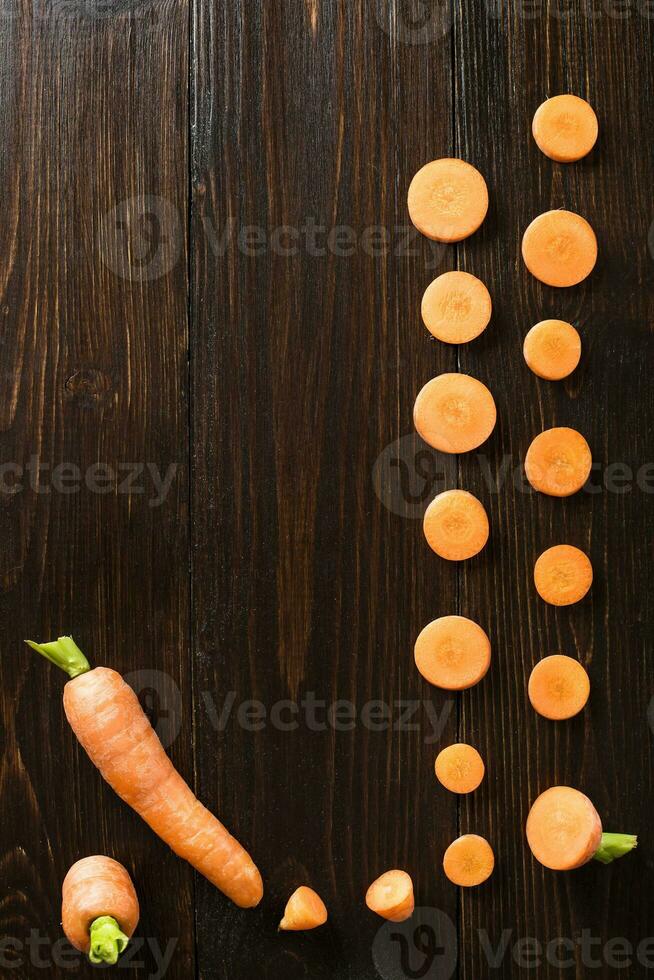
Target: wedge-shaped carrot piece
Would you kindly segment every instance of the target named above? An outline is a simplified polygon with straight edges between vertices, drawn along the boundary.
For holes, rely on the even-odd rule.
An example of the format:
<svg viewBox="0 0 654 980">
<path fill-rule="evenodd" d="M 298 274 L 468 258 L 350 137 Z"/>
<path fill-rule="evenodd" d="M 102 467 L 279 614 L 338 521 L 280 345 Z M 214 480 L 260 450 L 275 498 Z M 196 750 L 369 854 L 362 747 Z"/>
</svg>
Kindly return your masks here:
<svg viewBox="0 0 654 980">
<path fill-rule="evenodd" d="M 570 375 L 578 366 L 581 355 L 581 339 L 575 327 L 563 320 L 549 319 L 537 323 L 526 335 L 523 348 L 524 358 L 530 369 L 538 376 L 546 380 L 560 380 Z"/>
<path fill-rule="evenodd" d="M 490 321 L 492 310 L 492 301 L 487 288 L 478 278 L 466 272 L 460 271 L 450 271 L 438 276 L 427 288 L 423 297 L 421 310 L 423 322 L 434 337 L 444 342 L 452 344 L 463 344 L 475 339 L 484 331 Z"/>
<path fill-rule="evenodd" d="M 425 512 L 423 526 L 426 539 L 432 550 L 442 558 L 455 561 L 463 560 L 473 557 L 483 549 L 489 537 L 489 524 L 486 512 L 480 501 L 469 492 L 458 489 L 441 492 L 430 504 Z"/>
<path fill-rule="evenodd" d="M 453 454 L 471 451 L 479 446 L 489 438 L 496 424 L 496 407 L 492 394 L 483 383 L 468 375 L 457 373 L 445 373 L 429 381 L 419 392 L 414 407 L 414 424 L 420 436 L 430 445 L 440 451 Z"/>
<path fill-rule="evenodd" d="M 402 922 L 409 918 L 413 913 L 415 905 L 412 879 L 405 871 L 397 870 L 391 870 L 386 872 L 369 886 L 366 896 L 366 904 L 370 910 L 388 920 L 395 922 Z"/>
<path fill-rule="evenodd" d="M 564 427 L 557 427 L 545 431 L 536 437 L 529 448 L 525 461 L 525 471 L 527 478 L 534 489 L 551 496 L 566 497 L 578 492 L 586 483 L 592 468 L 592 454 L 587 442 L 581 434 L 572 428 Z"/>
<path fill-rule="evenodd" d="M 474 747 L 464 743 L 456 743 L 443 749 L 438 755 L 435 762 L 435 771 L 437 779 L 445 788 L 454 793 L 461 794 L 467 794 L 478 788 L 484 778 L 485 768 L 482 757 Z"/>
<path fill-rule="evenodd" d="M 593 579 L 593 569 L 590 561 L 583 551 L 571 545 L 557 545 L 546 550 L 537 560 L 534 570 L 534 582 L 539 595 L 550 604 L 558 606 L 570 605 L 583 599 L 591 587 Z"/>
<path fill-rule="evenodd" d="M 595 234 L 589 223 L 578 214 L 561 209 L 547 212 L 534 219 L 524 233 L 522 244 L 522 255 L 527 268 L 538 279 L 548 285 L 558 287 L 571 287 L 581 282 L 592 272 L 597 260 L 597 242 Z"/>
<path fill-rule="evenodd" d="M 565 720 L 577 715 L 586 705 L 590 691 L 590 683 L 588 675 L 582 664 L 570 657 L 558 654 L 543 658 L 533 669 L 529 680 L 528 691 L 530 701 L 534 709 L 542 716 L 552 720 Z"/>
<path fill-rule="evenodd" d="M 408 194 L 408 208 L 411 219 L 416 228 L 429 238 L 443 242 L 457 242 L 474 233 L 482 223 L 488 210 L 488 192 L 486 182 L 477 169 L 463 160 L 452 158 L 443 158 L 431 162 L 421 168 L 412 180 Z"/>
<path fill-rule="evenodd" d="M 327 921 L 328 913 L 325 904 L 317 893 L 307 886 L 300 886 L 291 896 L 286 906 L 284 915 L 278 928 L 282 931 L 301 931 L 314 929 L 322 925 Z"/>
<path fill-rule="evenodd" d="M 448 846 L 444 856 L 443 867 L 446 875 L 451 882 L 457 885 L 465 887 L 472 887 L 480 885 L 490 877 L 494 869 L 495 861 L 493 850 L 486 839 L 474 834 L 468 834 L 460 837 Z"/>
<path fill-rule="evenodd" d="M 555 161 L 569 163 L 582 159 L 591 151 L 596 142 L 598 134 L 598 122 L 596 114 L 588 102 L 577 96 L 570 94 L 563 94 L 547 99 L 537 110 L 533 118 L 532 132 L 537 145 L 544 154 Z"/>
<path fill-rule="evenodd" d="M 421 675 L 431 684 L 444 690 L 464 690 L 477 684 L 486 674 L 490 666 L 491 648 L 488 636 L 480 626 L 471 620 L 461 616 L 446 616 L 435 620 L 424 627 L 416 641 L 414 654 L 416 665 Z"/>
</svg>

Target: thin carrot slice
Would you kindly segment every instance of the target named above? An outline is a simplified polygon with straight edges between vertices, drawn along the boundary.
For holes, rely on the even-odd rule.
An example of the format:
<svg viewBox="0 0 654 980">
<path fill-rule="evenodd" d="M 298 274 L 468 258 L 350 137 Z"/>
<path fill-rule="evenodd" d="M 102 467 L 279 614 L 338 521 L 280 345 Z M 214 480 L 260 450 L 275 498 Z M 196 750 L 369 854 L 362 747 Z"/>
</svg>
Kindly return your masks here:
<svg viewBox="0 0 654 980">
<path fill-rule="evenodd" d="M 463 490 L 456 489 L 443 492 L 432 501 L 425 512 L 423 526 L 426 539 L 432 550 L 441 557 L 450 560 L 463 560 L 473 557 L 481 551 L 487 542 L 489 535 L 489 524 L 486 512 L 480 501 L 472 494 Z"/>
<path fill-rule="evenodd" d="M 534 570 L 534 582 L 539 595 L 550 604 L 558 606 L 566 606 L 580 601 L 588 592 L 593 582 L 593 570 L 589 558 L 578 548 L 568 545 L 557 545 L 546 550 L 537 560 Z"/>
<path fill-rule="evenodd" d="M 435 762 L 435 771 L 437 779 L 445 788 L 454 793 L 461 794 L 467 794 L 478 788 L 484 778 L 485 768 L 482 757 L 474 747 L 464 743 L 455 743 L 442 750 L 438 755 Z"/>
<path fill-rule="evenodd" d="M 456 373 L 446 373 L 430 380 L 419 392 L 414 407 L 414 424 L 419 434 L 429 445 L 445 453 L 459 453 L 471 451 L 487 440 L 495 427 L 497 415 L 493 395 L 483 383 L 468 375 Z"/>
<path fill-rule="evenodd" d="M 444 342 L 452 344 L 463 344 L 475 339 L 484 331 L 490 321 L 492 310 L 492 301 L 487 288 L 477 277 L 462 271 L 451 271 L 438 276 L 427 288 L 423 297 L 421 310 L 423 322 L 434 337 Z"/>
<path fill-rule="evenodd" d="M 525 461 L 525 470 L 527 478 L 534 489 L 551 496 L 566 497 L 578 492 L 585 484 L 590 474 L 592 466 L 592 455 L 586 439 L 576 430 L 565 427 L 558 427 L 544 431 L 534 439 L 527 453 Z"/>
<path fill-rule="evenodd" d="M 278 928 L 282 931 L 301 931 L 314 929 L 322 925 L 327 921 L 328 913 L 325 904 L 317 893 L 312 889 L 306 886 L 300 886 L 291 896 L 286 906 L 284 915 Z"/>
<path fill-rule="evenodd" d="M 576 660 L 567 656 L 556 654 L 544 658 L 533 668 L 528 685 L 528 695 L 533 708 L 543 717 L 553 720 L 564 720 L 574 717 L 586 706 L 590 691 L 590 681 L 585 668 Z"/>
<path fill-rule="evenodd" d="M 598 122 L 596 114 L 588 102 L 576 95 L 564 94 L 547 99 L 537 110 L 533 118 L 532 132 L 539 149 L 548 157 L 558 162 L 573 162 L 581 159 L 589 153 L 595 145 L 598 134 Z"/>
<path fill-rule="evenodd" d="M 529 813 L 526 826 L 527 841 L 535 858 L 548 869 L 561 871 L 575 869 L 587 863 L 599 848 L 602 838 L 602 824 L 598 814 L 589 798 L 579 791 L 568 786 L 556 786 L 547 790 L 536 799 Z"/>
<path fill-rule="evenodd" d="M 446 875 L 450 881 L 456 885 L 466 887 L 473 887 L 481 884 L 489 878 L 494 870 L 495 860 L 493 851 L 487 840 L 480 836 L 472 834 L 467 834 L 460 837 L 448 846 L 444 856 L 443 867 Z"/>
<path fill-rule="evenodd" d="M 523 348 L 524 358 L 530 369 L 538 376 L 547 380 L 560 380 L 570 375 L 578 365 L 581 355 L 581 339 L 575 327 L 563 320 L 549 319 L 537 323 L 526 335 Z"/>
<path fill-rule="evenodd" d="M 406 872 L 399 870 L 389 870 L 369 886 L 366 896 L 366 904 L 370 910 L 384 918 L 394 922 L 402 922 L 409 918 L 413 913 L 415 905 L 412 879 Z"/>
<path fill-rule="evenodd" d="M 414 654 L 416 665 L 421 675 L 431 684 L 444 690 L 464 690 L 477 684 L 486 674 L 490 666 L 491 648 L 488 636 L 478 624 L 462 616 L 446 616 L 435 620 L 423 628 L 416 641 Z"/>
<path fill-rule="evenodd" d="M 538 279 L 549 286 L 568 287 L 581 283 L 592 271 L 597 261 L 597 242 L 595 234 L 589 223 L 578 214 L 564 210 L 553 210 L 536 217 L 525 231 L 522 242 L 522 255 L 527 268 Z"/>
<path fill-rule="evenodd" d="M 480 228 L 488 209 L 488 192 L 485 180 L 476 168 L 461 159 L 443 158 L 431 162 L 421 168 L 412 180 L 408 194 L 408 207 L 411 220 L 418 230 L 431 239 L 443 242 L 456 242 L 466 238 Z"/>
</svg>

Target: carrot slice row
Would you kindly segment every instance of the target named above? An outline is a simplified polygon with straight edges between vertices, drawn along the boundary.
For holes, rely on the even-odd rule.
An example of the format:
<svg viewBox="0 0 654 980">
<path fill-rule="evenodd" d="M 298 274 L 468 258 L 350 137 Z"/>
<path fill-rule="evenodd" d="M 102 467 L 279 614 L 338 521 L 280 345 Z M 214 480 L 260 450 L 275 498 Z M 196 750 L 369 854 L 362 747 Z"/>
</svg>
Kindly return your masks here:
<svg viewBox="0 0 654 980">
<path fill-rule="evenodd" d="M 401 922 L 409 918 L 413 913 L 415 906 L 413 883 L 411 877 L 403 870 L 390 870 L 383 874 L 369 886 L 366 896 L 366 904 L 371 911 L 390 921 Z"/>
<path fill-rule="evenodd" d="M 482 757 L 474 747 L 464 743 L 456 743 L 443 749 L 438 755 L 435 762 L 435 771 L 437 779 L 445 788 L 454 793 L 461 794 L 467 794 L 477 789 L 483 780 L 485 773 L 485 767 Z"/>
<path fill-rule="evenodd" d="M 476 338 L 486 329 L 492 315 L 492 301 L 487 288 L 478 278 L 466 272 L 460 271 L 451 271 L 438 276 L 427 288 L 423 297 L 421 311 L 423 322 L 432 335 L 437 339 L 450 344 L 464 344 Z"/>
<path fill-rule="evenodd" d="M 535 218 L 525 231 L 522 242 L 522 253 L 525 264 L 534 277 L 551 287 L 570 287 L 578 284 L 588 277 L 595 267 L 598 252 L 596 236 L 590 224 L 578 214 L 561 209 L 549 211 Z"/>
<path fill-rule="evenodd" d="M 523 347 L 524 359 L 533 373 L 546 380 L 560 380 L 569 376 L 578 366 L 581 355 L 581 339 L 575 327 L 563 320 L 549 319 L 537 323 L 526 335 Z"/>
<path fill-rule="evenodd" d="M 460 837 L 449 845 L 444 855 L 443 866 L 446 875 L 450 881 L 456 885 L 464 887 L 475 887 L 486 881 L 493 873 L 495 862 L 494 853 L 486 838 L 473 834 L 468 834 Z"/>
<path fill-rule="evenodd" d="M 431 549 L 442 558 L 454 561 L 464 560 L 475 556 L 485 547 L 489 536 L 489 521 L 484 507 L 474 495 L 466 491 L 455 489 L 442 492 L 429 505 L 425 513 L 423 522 L 424 534 Z"/>
<path fill-rule="evenodd" d="M 546 550 L 537 560 L 534 570 L 534 580 L 537 591 L 543 600 L 555 606 L 566 606 L 577 602 L 585 597 L 592 585 L 593 573 L 591 562 L 585 553 L 576 547 L 568 545 L 557 545 Z"/>
<path fill-rule="evenodd" d="M 285 909 L 284 916 L 279 925 L 279 931 L 304 931 L 314 929 L 324 924 L 328 918 L 327 908 L 318 894 L 312 889 L 307 886 L 301 886 L 290 896 Z"/>
<path fill-rule="evenodd" d="M 563 94 L 547 99 L 537 110 L 532 121 L 532 132 L 536 143 L 541 151 L 553 161 L 568 163 L 578 161 L 590 153 L 596 142 L 599 128 L 596 114 L 588 102 L 580 97 L 570 94 Z"/>
<path fill-rule="evenodd" d="M 443 452 L 453 454 L 471 451 L 486 441 L 494 430 L 497 416 L 495 403 L 492 394 L 483 383 L 468 375 L 457 373 L 445 373 L 429 381 L 418 394 L 414 407 L 414 424 L 419 435 L 432 447 Z"/>
<path fill-rule="evenodd" d="M 590 689 L 590 683 L 588 675 L 582 664 L 570 657 L 558 654 L 554 654 L 544 658 L 533 668 L 528 685 L 528 696 L 535 711 L 549 720 L 565 720 L 573 717 L 583 710 L 588 700 Z"/>
<path fill-rule="evenodd" d="M 411 220 L 417 229 L 430 239 L 446 243 L 457 242 L 474 233 L 482 224 L 488 209 L 488 192 L 486 182 L 477 169 L 465 161 L 454 158 L 442 158 L 429 163 L 420 169 L 411 182 L 408 193 L 408 207 Z"/>
<path fill-rule="evenodd" d="M 551 496 L 566 497 L 578 492 L 585 484 L 591 472 L 592 466 L 592 454 L 587 442 L 583 436 L 575 430 L 567 427 L 557 427 L 545 431 L 536 437 L 529 448 L 525 461 L 525 471 L 527 478 L 534 489 Z"/>
<path fill-rule="evenodd" d="M 418 671 L 432 685 L 445 690 L 464 690 L 473 686 L 483 679 L 489 669 L 491 657 L 491 646 L 488 636 L 478 624 L 464 617 L 454 615 L 439 618 L 425 626 L 416 640 L 414 656 Z"/>
</svg>

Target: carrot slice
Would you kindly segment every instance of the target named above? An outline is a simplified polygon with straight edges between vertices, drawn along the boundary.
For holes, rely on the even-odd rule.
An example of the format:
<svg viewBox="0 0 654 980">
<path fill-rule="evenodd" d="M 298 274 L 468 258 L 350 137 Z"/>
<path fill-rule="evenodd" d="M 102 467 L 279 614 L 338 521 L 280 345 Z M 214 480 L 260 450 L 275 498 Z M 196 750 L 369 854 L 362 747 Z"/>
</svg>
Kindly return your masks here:
<svg viewBox="0 0 654 980">
<path fill-rule="evenodd" d="M 482 757 L 474 747 L 464 743 L 455 743 L 442 750 L 438 755 L 435 762 L 435 771 L 437 779 L 447 789 L 454 793 L 461 794 L 467 794 L 478 788 L 484 778 L 485 768 Z"/>
<path fill-rule="evenodd" d="M 443 158 L 431 162 L 420 169 L 411 182 L 408 194 L 408 207 L 411 220 L 418 230 L 431 239 L 443 242 L 456 242 L 468 237 L 480 227 L 488 211 L 488 192 L 485 180 L 476 168 L 461 159 Z"/>
<path fill-rule="evenodd" d="M 589 558 L 578 548 L 568 545 L 557 545 L 546 550 L 537 560 L 534 570 L 534 582 L 539 595 L 550 604 L 558 606 L 570 605 L 583 599 L 591 587 L 593 579 L 593 570 Z"/>
<path fill-rule="evenodd" d="M 496 406 L 492 395 L 486 386 L 475 378 L 459 373 L 445 373 L 429 381 L 418 394 L 414 407 L 414 425 L 419 434 L 429 445 L 445 453 L 461 453 L 475 449 L 488 439 L 496 424 Z"/>
<path fill-rule="evenodd" d="M 131 877 L 122 864 L 104 855 L 92 855 L 76 862 L 68 871 L 62 884 L 62 924 L 65 935 L 75 948 L 89 954 L 93 963 L 115 964 L 135 930 L 139 920 L 139 903 Z"/>
<path fill-rule="evenodd" d="M 564 94 L 547 99 L 537 110 L 533 118 L 532 132 L 539 149 L 548 157 L 558 162 L 573 162 L 581 159 L 589 153 L 595 145 L 598 134 L 598 122 L 596 114 L 588 102 L 576 95 Z"/>
<path fill-rule="evenodd" d="M 468 834 L 460 837 L 448 846 L 444 856 L 443 867 L 446 875 L 450 881 L 456 885 L 467 887 L 479 886 L 490 877 L 494 869 L 495 860 L 493 851 L 487 840 L 480 836 L 472 834 Z"/>
<path fill-rule="evenodd" d="M 534 439 L 527 453 L 525 461 L 525 470 L 527 478 L 534 489 L 551 496 L 566 497 L 578 492 L 585 484 L 590 474 L 592 466 L 592 455 L 587 442 L 581 434 L 572 428 L 558 427 L 544 431 Z"/>
<path fill-rule="evenodd" d="M 578 214 L 564 210 L 552 210 L 535 218 L 525 231 L 522 242 L 522 255 L 527 268 L 538 279 L 549 286 L 568 287 L 581 283 L 592 271 L 597 261 L 597 242 L 595 234 L 589 223 Z"/>
<path fill-rule="evenodd" d="M 438 276 L 427 288 L 423 297 L 421 310 L 423 322 L 433 336 L 441 341 L 453 344 L 463 344 L 475 339 L 484 331 L 490 321 L 492 310 L 492 301 L 487 288 L 477 277 L 462 271 L 451 271 Z"/>
<path fill-rule="evenodd" d="M 546 867 L 552 870 L 570 870 L 580 867 L 588 862 L 599 848 L 602 838 L 602 824 L 598 814 L 589 798 L 579 791 L 568 786 L 556 786 L 547 790 L 536 799 L 529 813 L 526 826 L 527 841 L 535 858 Z"/>
<path fill-rule="evenodd" d="M 563 320 L 549 319 L 537 323 L 526 335 L 523 348 L 524 358 L 530 369 L 538 376 L 547 380 L 560 380 L 570 375 L 578 365 L 581 355 L 581 339 L 575 327 Z"/>
<path fill-rule="evenodd" d="M 573 658 L 558 654 L 543 658 L 533 669 L 528 683 L 528 695 L 533 708 L 543 717 L 553 720 L 565 720 L 577 715 L 586 705 L 590 691 L 590 681 L 585 668 Z"/>
<path fill-rule="evenodd" d="M 306 886 L 300 886 L 291 896 L 286 906 L 284 915 L 278 928 L 282 931 L 301 931 L 314 929 L 322 925 L 327 921 L 328 913 L 325 904 L 317 893 L 312 889 Z"/>
<path fill-rule="evenodd" d="M 454 615 L 438 618 L 424 627 L 416 641 L 414 654 L 416 665 L 421 675 L 431 684 L 444 690 L 464 690 L 477 684 L 486 674 L 490 666 L 491 648 L 488 636 L 478 624 L 464 617 Z"/>
<path fill-rule="evenodd" d="M 442 558 L 455 561 L 468 559 L 479 553 L 487 542 L 489 535 L 489 524 L 486 512 L 480 501 L 472 494 L 463 490 L 455 489 L 442 492 L 432 501 L 425 512 L 423 526 L 426 539 L 432 550 Z"/>
<path fill-rule="evenodd" d="M 406 872 L 399 870 L 390 870 L 382 875 L 369 886 L 366 896 L 366 904 L 370 910 L 386 919 L 395 922 L 401 922 L 409 918 L 413 913 L 415 905 L 412 879 Z"/>
</svg>

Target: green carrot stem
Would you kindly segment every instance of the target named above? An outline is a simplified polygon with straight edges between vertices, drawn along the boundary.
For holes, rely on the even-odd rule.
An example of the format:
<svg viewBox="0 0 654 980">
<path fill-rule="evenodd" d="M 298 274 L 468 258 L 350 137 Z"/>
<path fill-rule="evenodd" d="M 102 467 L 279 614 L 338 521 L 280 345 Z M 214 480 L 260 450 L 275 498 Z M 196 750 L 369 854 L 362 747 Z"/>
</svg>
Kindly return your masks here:
<svg viewBox="0 0 654 980">
<path fill-rule="evenodd" d="M 604 864 L 608 864 L 617 859 L 625 855 L 637 847 L 637 836 L 624 834 L 607 833 L 603 833 L 600 846 L 592 858 Z"/>
<path fill-rule="evenodd" d="M 102 964 L 115 965 L 128 944 L 129 939 L 121 930 L 116 920 L 109 916 L 103 916 L 94 920 L 90 928 L 90 942 L 89 959 L 92 964 Z"/>
<path fill-rule="evenodd" d="M 87 672 L 91 669 L 88 661 L 71 636 L 63 636 L 54 641 L 40 644 L 29 640 L 24 642 L 68 674 L 70 678 L 74 678 L 83 673 Z"/>
</svg>

